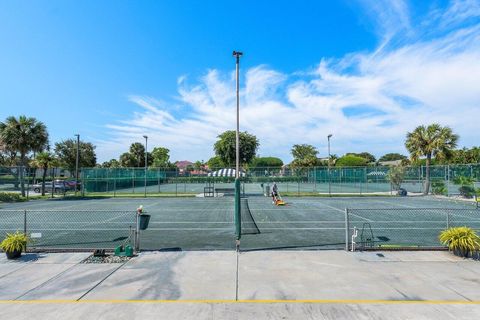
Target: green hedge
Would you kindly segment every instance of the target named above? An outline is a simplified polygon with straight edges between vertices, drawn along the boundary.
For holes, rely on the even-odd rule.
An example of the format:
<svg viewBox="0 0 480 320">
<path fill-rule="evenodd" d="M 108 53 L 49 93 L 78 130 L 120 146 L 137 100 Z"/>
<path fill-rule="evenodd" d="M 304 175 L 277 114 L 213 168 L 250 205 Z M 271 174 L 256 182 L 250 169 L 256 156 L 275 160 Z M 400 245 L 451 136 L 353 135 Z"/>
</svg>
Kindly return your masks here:
<svg viewBox="0 0 480 320">
<path fill-rule="evenodd" d="M 14 193 L 0 192 L 0 202 L 16 202 L 23 201 L 23 199 L 20 194 L 16 193 Z"/>
<path fill-rule="evenodd" d="M 233 177 L 207 177 L 185 177 L 169 178 L 167 183 L 205 183 L 209 182 L 218 183 L 233 183 L 236 179 Z M 309 178 L 305 177 L 291 176 L 293 177 L 243 177 L 239 180 L 246 183 L 254 183 L 277 182 L 307 182 Z"/>
</svg>

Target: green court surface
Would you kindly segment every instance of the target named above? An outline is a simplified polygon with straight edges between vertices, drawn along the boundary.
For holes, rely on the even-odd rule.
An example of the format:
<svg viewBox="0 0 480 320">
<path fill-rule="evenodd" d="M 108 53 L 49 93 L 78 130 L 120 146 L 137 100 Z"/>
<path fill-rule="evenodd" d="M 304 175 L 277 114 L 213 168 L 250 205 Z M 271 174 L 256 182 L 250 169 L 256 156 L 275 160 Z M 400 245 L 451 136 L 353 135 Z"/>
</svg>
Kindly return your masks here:
<svg viewBox="0 0 480 320">
<path fill-rule="evenodd" d="M 307 182 L 278 182 L 277 184 L 282 192 L 291 194 L 300 193 L 342 193 L 365 194 L 382 192 L 383 193 L 389 193 L 392 191 L 390 183 L 385 182 L 357 183 L 353 182 L 335 183 L 317 182 L 319 183 Z M 105 187 L 93 192 L 85 190 L 86 195 L 96 194 L 98 195 L 107 194 L 111 195 L 134 194 L 142 195 L 146 193 L 147 195 L 166 194 L 174 195 L 189 194 L 203 194 L 207 184 L 203 183 L 173 183 L 150 184 L 145 187 L 143 184 L 132 185 L 131 187 L 113 188 L 105 184 Z M 249 195 L 260 195 L 264 193 L 264 186 L 273 184 L 271 183 L 242 183 L 242 193 Z M 411 193 L 418 193 L 422 191 L 422 184 L 415 182 L 406 182 L 401 186 Z M 234 188 L 234 183 L 226 183 L 218 182 L 211 185 L 215 188 Z"/>
<path fill-rule="evenodd" d="M 389 182 L 323 182 L 277 182 L 280 192 L 293 195 L 310 194 L 344 194 L 365 195 L 382 193 L 383 194 L 394 194 L 395 192 Z M 87 189 L 83 191 L 85 195 L 104 195 L 117 196 L 137 194 L 142 197 L 145 193 L 149 196 L 155 196 L 160 194 L 177 195 L 196 195 L 203 194 L 205 187 L 209 185 L 205 183 L 176 183 L 172 181 L 169 183 L 149 184 L 145 187 L 144 183 L 138 183 L 129 187 L 115 188 L 107 184 L 101 188 L 97 187 L 95 192 Z M 262 195 L 265 191 L 265 186 L 272 186 L 274 179 L 270 182 L 263 183 L 253 182 L 242 183 L 242 192 L 246 195 Z M 401 184 L 401 187 L 411 194 L 423 193 L 423 185 L 421 181 L 406 181 Z M 445 184 L 446 194 L 453 195 L 459 194 L 459 186 L 452 183 Z M 235 183 L 216 182 L 210 185 L 215 188 L 233 188 Z"/>
<path fill-rule="evenodd" d="M 242 211 L 243 223 L 241 243 L 241 250 L 300 249 L 344 249 L 346 244 L 346 218 L 345 209 L 349 207 L 348 222 L 349 242 L 354 229 L 358 230 L 357 247 L 400 246 L 440 246 L 437 235 L 448 226 L 467 225 L 480 231 L 480 211 L 471 204 L 427 197 L 346 197 L 342 198 L 286 197 L 287 206 L 274 206 L 269 197 L 251 196 L 247 198 L 249 212 Z M 40 200 L 23 203 L 2 204 L 0 210 L 0 233 L 25 230 L 35 238 L 30 249 L 79 249 L 112 248 L 123 243 L 128 236 L 130 227 L 135 228 L 135 210 L 140 204 L 151 217 L 149 228 L 141 232 L 140 247 L 144 250 L 231 250 L 235 248 L 234 198 L 226 196 L 210 198 L 117 198 L 78 200 Z"/>
</svg>

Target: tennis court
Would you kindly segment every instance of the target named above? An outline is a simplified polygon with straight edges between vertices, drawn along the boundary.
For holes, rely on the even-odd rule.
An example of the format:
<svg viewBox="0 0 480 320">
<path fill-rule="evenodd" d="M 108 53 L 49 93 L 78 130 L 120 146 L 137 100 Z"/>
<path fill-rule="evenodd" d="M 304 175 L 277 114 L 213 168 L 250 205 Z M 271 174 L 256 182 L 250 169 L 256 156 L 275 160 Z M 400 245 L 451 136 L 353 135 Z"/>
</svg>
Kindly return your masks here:
<svg viewBox="0 0 480 320">
<path fill-rule="evenodd" d="M 471 204 L 427 197 L 353 197 L 331 198 L 305 197 L 286 197 L 287 206 L 274 206 L 269 197 L 251 196 L 242 200 L 242 227 L 241 250 L 301 249 L 344 249 L 346 244 L 346 231 L 348 227 L 349 241 L 354 230 L 358 230 L 357 247 L 397 246 L 418 246 L 433 247 L 438 246 L 438 233 L 449 226 L 466 225 L 480 230 L 480 211 Z M 112 248 L 123 243 L 130 233 L 130 227 L 135 228 L 135 209 L 142 204 L 146 212 L 152 216 L 147 230 L 141 232 L 140 247 L 144 250 L 233 250 L 235 245 L 234 198 L 225 196 L 208 198 L 119 198 L 76 200 L 38 200 L 25 203 L 3 204 L 0 210 L 0 232 L 26 231 L 36 238 L 29 248 L 77 249 Z M 349 207 L 348 220 L 344 211 Z"/>
</svg>

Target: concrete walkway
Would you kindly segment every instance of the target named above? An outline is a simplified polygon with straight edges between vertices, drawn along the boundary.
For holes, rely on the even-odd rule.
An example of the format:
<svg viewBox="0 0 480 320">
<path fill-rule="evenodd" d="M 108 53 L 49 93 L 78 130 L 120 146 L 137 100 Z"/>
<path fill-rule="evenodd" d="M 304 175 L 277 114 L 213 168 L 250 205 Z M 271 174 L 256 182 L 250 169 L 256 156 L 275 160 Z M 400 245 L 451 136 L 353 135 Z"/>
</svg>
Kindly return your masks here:
<svg viewBox="0 0 480 320">
<path fill-rule="evenodd" d="M 139 319 L 162 318 L 175 319 L 280 319 L 419 319 L 472 319 L 480 317 L 480 262 L 458 258 L 446 252 L 364 252 L 350 253 L 342 251 L 265 251 L 240 253 L 237 275 L 237 253 L 230 251 L 201 251 L 197 252 L 152 252 L 144 253 L 124 264 L 81 264 L 89 253 L 27 254 L 19 261 L 8 261 L 1 253 L 0 258 L 0 318 L 21 319 L 57 318 L 70 319 Z"/>
</svg>

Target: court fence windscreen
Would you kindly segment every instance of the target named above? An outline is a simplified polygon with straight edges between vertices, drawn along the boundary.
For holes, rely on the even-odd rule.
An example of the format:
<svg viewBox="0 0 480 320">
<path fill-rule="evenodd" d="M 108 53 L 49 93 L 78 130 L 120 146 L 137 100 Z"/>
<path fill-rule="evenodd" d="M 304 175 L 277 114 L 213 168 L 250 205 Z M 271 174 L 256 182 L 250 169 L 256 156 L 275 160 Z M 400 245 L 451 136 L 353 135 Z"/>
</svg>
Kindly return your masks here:
<svg viewBox="0 0 480 320">
<path fill-rule="evenodd" d="M 41 193 L 45 173 L 45 192 L 51 196 L 70 195 L 78 191 L 81 195 L 132 196 L 164 195 L 173 196 L 197 195 L 214 196 L 231 191 L 234 187 L 235 170 L 227 168 L 208 169 L 188 167 L 184 169 L 173 168 L 81 168 L 78 185 L 73 174 L 68 170 L 61 168 L 50 168 L 45 172 L 41 169 L 28 167 L 0 167 L 0 192 L 20 192 L 23 186 L 27 196 Z M 397 185 L 392 184 L 390 177 L 392 166 L 344 167 L 325 167 L 295 168 L 285 167 L 251 167 L 242 169 L 240 173 L 243 194 L 258 195 L 265 193 L 267 188 L 274 182 L 278 185 L 281 192 L 288 195 L 333 194 L 382 194 L 394 193 L 400 187 L 411 193 L 421 193 L 425 188 L 426 166 L 409 166 L 403 167 L 401 182 Z M 480 164 L 438 165 L 430 167 L 430 193 L 449 196 L 459 195 L 465 184 L 473 188 L 480 188 Z"/>
<path fill-rule="evenodd" d="M 275 182 L 283 193 L 291 195 L 326 194 L 381 194 L 394 193 L 399 187 L 405 189 L 409 193 L 423 193 L 425 184 L 426 166 L 413 166 L 403 167 L 401 182 L 397 185 L 391 184 L 390 173 L 392 167 L 384 166 L 369 166 L 367 167 L 331 167 L 291 168 L 286 167 L 278 168 L 251 168 L 242 170 L 241 174 L 242 186 L 242 192 L 249 195 L 261 194 L 265 193 L 265 187 Z M 215 196 L 218 190 L 234 189 L 234 169 L 205 170 L 201 171 L 168 170 L 161 168 L 83 168 L 81 174 L 83 195 L 94 194 L 107 194 L 112 196 L 131 195 L 145 195 L 162 194 L 175 196 L 204 194 Z M 460 194 L 460 189 L 466 180 L 474 188 L 480 188 L 480 163 L 470 165 L 447 165 L 430 167 L 430 180 L 431 184 L 430 193 L 449 196 Z"/>
</svg>

